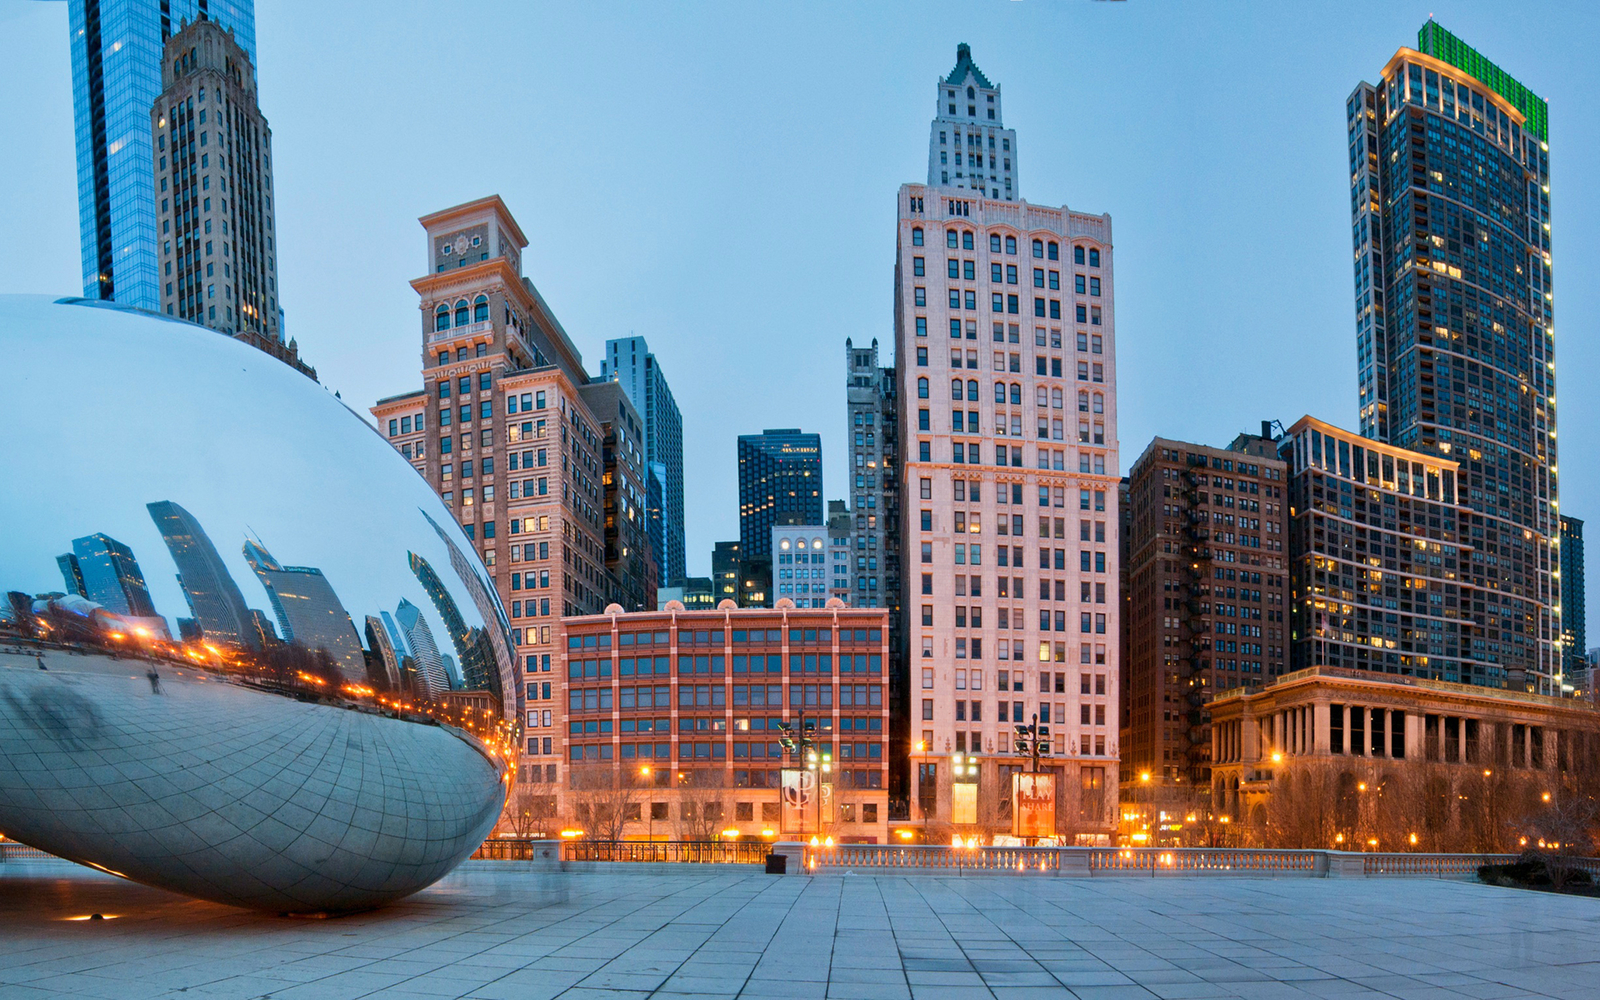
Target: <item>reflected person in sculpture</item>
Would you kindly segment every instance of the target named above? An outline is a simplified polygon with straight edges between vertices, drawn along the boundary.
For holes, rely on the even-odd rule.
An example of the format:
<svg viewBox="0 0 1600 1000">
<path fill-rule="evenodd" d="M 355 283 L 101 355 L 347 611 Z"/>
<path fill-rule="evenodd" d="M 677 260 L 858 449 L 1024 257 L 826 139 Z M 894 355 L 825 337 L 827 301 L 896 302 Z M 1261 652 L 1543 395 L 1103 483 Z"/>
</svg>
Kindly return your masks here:
<svg viewBox="0 0 1600 1000">
<path fill-rule="evenodd" d="M 206 899 L 280 912 L 328 912 L 380 905 L 429 885 L 469 855 L 495 825 L 514 774 L 516 687 L 509 624 L 472 544 L 432 490 L 366 423 L 325 390 L 268 355 L 206 328 L 104 304 L 30 297 L 0 297 L 0 343 L 14 379 L 0 409 L 13 433 L 7 464 L 30 475 L 8 477 L 0 495 L 0 834 L 102 870 Z M 403 611 L 408 631 L 384 626 Z"/>
</svg>

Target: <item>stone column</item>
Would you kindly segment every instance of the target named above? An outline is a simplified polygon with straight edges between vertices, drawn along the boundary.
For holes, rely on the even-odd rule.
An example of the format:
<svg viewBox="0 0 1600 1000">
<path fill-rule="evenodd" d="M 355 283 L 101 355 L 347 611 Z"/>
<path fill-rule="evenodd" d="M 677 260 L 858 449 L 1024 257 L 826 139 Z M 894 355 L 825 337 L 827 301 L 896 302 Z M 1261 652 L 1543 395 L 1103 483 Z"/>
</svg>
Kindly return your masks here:
<svg viewBox="0 0 1600 1000">
<path fill-rule="evenodd" d="M 1331 705 L 1326 701 L 1320 699 L 1311 705 L 1312 728 L 1310 752 L 1320 755 L 1330 754 Z"/>
</svg>

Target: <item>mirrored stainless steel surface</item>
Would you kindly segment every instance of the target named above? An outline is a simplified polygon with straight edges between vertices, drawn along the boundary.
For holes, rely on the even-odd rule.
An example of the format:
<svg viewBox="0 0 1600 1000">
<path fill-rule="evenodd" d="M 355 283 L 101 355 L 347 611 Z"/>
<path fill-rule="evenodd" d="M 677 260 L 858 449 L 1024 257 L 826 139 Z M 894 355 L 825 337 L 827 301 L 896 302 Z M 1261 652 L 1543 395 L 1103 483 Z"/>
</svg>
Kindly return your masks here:
<svg viewBox="0 0 1600 1000">
<path fill-rule="evenodd" d="M 0 496 L 0 834 L 126 877 L 208 899 L 289 913 L 375 906 L 423 888 L 467 857 L 494 826 L 514 764 L 515 681 L 509 625 L 475 549 L 430 488 L 383 439 L 330 392 L 255 349 L 189 323 L 72 300 L 0 296 L 0 348 L 9 377 L 0 417 L 9 429 Z"/>
</svg>

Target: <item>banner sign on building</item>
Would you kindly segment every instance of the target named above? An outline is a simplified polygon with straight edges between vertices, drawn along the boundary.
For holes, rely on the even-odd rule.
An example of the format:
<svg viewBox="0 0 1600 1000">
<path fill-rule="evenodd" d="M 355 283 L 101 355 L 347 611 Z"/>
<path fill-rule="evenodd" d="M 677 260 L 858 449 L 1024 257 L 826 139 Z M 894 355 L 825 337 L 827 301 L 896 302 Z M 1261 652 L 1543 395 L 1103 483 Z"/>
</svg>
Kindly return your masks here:
<svg viewBox="0 0 1600 1000">
<path fill-rule="evenodd" d="M 956 826 L 973 825 L 977 824 L 977 797 L 978 785 L 974 782 L 953 782 L 951 788 L 952 813 L 951 822 Z"/>
<path fill-rule="evenodd" d="M 1046 773 L 1018 773 L 1013 775 L 1012 801 L 1013 835 L 1025 839 L 1055 837 L 1055 775 Z"/>
<path fill-rule="evenodd" d="M 806 821 L 816 822 L 808 809 L 812 806 L 816 784 L 816 775 L 807 769 L 781 769 L 782 829 L 787 832 L 800 831 Z"/>
</svg>

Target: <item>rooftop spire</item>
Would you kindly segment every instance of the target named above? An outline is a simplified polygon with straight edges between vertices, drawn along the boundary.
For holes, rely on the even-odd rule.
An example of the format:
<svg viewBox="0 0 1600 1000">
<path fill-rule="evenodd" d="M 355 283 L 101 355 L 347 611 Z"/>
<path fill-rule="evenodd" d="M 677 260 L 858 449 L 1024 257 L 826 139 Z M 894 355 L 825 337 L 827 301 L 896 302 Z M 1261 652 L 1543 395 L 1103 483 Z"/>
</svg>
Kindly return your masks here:
<svg viewBox="0 0 1600 1000">
<path fill-rule="evenodd" d="M 957 53 L 957 62 L 951 73 L 944 79 L 947 84 L 958 84 L 962 82 L 969 71 L 975 76 L 980 86 L 986 89 L 992 89 L 992 85 L 972 60 L 969 45 L 963 42 L 958 44 Z"/>
</svg>

